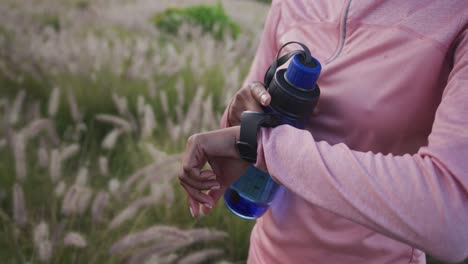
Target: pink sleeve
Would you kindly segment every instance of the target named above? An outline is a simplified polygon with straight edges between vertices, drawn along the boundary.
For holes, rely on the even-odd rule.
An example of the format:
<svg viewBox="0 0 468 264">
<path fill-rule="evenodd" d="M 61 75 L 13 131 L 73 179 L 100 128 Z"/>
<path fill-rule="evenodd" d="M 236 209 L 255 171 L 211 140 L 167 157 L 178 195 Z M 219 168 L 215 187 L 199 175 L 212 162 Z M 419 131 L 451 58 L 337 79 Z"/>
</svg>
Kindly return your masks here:
<svg viewBox="0 0 468 264">
<path fill-rule="evenodd" d="M 263 83 L 264 74 L 270 65 L 272 63 L 277 51 L 277 27 L 279 23 L 280 13 L 280 6 L 281 1 L 274 0 L 271 5 L 268 15 L 265 22 L 265 26 L 260 41 L 257 51 L 249 72 L 244 82 L 243 87 L 255 81 L 259 81 Z M 221 122 L 221 127 L 225 128 L 230 126 L 227 116 L 229 104 L 223 115 Z"/>
<path fill-rule="evenodd" d="M 309 132 L 288 126 L 282 126 L 272 129 L 262 128 L 259 137 L 259 156 L 257 165 L 266 170 L 284 186 L 307 201 L 365 226 L 380 233 L 414 246 L 438 258 L 449 261 L 461 261 L 468 256 L 468 56 L 468 32 L 465 31 L 455 52 L 454 65 L 437 112 L 427 146 L 420 148 L 417 154 L 399 156 L 360 152 L 351 150 L 345 144 L 330 145 L 325 142 L 315 142 L 313 137 Z"/>
</svg>

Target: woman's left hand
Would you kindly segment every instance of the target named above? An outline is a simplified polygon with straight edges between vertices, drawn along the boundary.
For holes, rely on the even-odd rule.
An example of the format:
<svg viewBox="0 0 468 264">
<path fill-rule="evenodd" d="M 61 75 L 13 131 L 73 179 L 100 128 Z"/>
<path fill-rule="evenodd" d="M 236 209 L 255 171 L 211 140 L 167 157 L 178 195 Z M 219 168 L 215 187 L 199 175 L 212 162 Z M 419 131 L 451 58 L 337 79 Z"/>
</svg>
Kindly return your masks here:
<svg viewBox="0 0 468 264">
<path fill-rule="evenodd" d="M 193 217 L 198 217 L 201 203 L 204 214 L 208 213 L 228 187 L 243 174 L 248 167 L 249 163 L 241 159 L 236 146 L 239 137 L 240 129 L 239 125 L 228 128 L 193 135 L 188 140 L 184 154 L 182 164 L 182 170 L 179 176 L 180 183 L 184 188 L 187 194 L 191 213 Z M 211 165 L 211 170 L 202 170 L 207 162 Z"/>
</svg>

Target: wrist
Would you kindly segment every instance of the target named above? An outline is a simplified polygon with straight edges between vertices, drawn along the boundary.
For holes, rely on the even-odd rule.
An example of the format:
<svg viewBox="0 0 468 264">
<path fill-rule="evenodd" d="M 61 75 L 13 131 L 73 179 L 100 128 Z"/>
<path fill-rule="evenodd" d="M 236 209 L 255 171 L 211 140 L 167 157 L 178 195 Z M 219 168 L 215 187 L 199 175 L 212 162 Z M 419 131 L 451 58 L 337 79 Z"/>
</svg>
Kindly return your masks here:
<svg viewBox="0 0 468 264">
<path fill-rule="evenodd" d="M 195 141 L 198 145 L 201 152 L 208 156 L 215 157 L 234 159 L 239 159 L 240 157 L 237 149 L 235 145 L 236 140 L 239 138 L 240 128 L 239 126 L 230 127 L 207 132 L 202 133 L 191 136 L 197 138 Z"/>
</svg>

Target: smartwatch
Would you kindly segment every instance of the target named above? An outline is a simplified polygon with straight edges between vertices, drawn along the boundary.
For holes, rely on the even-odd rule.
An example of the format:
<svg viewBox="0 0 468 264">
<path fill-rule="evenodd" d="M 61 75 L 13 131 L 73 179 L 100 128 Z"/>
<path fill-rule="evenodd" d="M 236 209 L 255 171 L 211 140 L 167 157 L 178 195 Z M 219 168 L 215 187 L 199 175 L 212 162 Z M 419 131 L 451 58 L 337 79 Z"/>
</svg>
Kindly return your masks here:
<svg viewBox="0 0 468 264">
<path fill-rule="evenodd" d="M 256 112 L 252 111 L 244 111 L 241 115 L 241 121 L 239 141 L 236 142 L 237 147 L 241 158 L 251 163 L 256 163 L 257 157 L 257 134 L 260 127 L 275 127 L 281 124 L 281 116 L 277 114 Z"/>
</svg>

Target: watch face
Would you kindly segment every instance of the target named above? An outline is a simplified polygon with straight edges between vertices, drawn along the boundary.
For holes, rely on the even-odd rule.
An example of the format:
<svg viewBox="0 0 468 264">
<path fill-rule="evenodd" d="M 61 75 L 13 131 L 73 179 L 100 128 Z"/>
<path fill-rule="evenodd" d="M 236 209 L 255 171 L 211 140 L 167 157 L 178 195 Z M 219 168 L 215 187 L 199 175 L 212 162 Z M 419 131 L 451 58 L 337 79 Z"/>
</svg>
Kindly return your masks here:
<svg viewBox="0 0 468 264">
<path fill-rule="evenodd" d="M 236 144 L 240 154 L 241 158 L 249 162 L 254 163 L 256 162 L 257 153 L 257 149 L 245 142 L 241 142 L 239 140 Z"/>
</svg>

